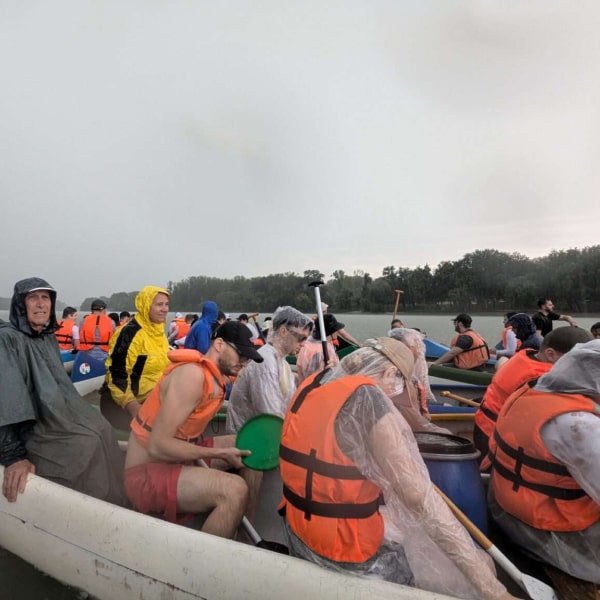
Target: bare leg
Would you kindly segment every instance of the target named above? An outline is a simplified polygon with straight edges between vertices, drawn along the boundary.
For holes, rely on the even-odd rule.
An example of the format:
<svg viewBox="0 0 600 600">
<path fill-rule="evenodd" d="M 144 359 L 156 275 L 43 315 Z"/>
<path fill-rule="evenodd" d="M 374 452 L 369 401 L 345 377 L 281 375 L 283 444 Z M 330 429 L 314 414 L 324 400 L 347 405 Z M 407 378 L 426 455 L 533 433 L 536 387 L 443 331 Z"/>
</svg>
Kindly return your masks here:
<svg viewBox="0 0 600 600">
<path fill-rule="evenodd" d="M 203 526 L 201 531 L 228 538 L 233 537 L 246 509 L 248 498 L 248 489 L 243 479 L 237 475 L 206 468 L 189 466 L 182 469 L 177 488 L 177 507 L 179 512 L 192 513 L 210 512 Z"/>
</svg>

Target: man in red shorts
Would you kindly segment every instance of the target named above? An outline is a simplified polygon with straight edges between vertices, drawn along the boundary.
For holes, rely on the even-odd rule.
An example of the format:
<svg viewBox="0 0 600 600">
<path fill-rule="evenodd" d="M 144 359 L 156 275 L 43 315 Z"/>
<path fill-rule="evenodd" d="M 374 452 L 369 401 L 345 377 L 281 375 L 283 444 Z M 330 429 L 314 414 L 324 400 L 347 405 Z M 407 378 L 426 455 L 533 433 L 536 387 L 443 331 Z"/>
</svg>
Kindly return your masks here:
<svg viewBox="0 0 600 600">
<path fill-rule="evenodd" d="M 125 467 L 125 486 L 127 494 L 134 507 L 142 513 L 159 513 L 168 521 L 179 522 L 185 514 L 209 513 L 201 531 L 224 537 L 232 538 L 246 510 L 249 498 L 248 487 L 243 477 L 252 478 L 240 460 L 250 451 L 234 448 L 234 435 L 204 439 L 202 435 L 206 427 L 221 406 L 224 398 L 225 386 L 224 376 L 237 376 L 248 360 L 263 361 L 252 342 L 249 329 L 239 322 L 227 322 L 219 328 L 205 356 L 195 350 L 179 350 L 169 352 L 170 364 L 132 422 Z M 212 463 L 210 469 L 197 465 L 200 460 Z M 232 468 L 241 470 L 239 475 L 223 471 Z"/>
</svg>

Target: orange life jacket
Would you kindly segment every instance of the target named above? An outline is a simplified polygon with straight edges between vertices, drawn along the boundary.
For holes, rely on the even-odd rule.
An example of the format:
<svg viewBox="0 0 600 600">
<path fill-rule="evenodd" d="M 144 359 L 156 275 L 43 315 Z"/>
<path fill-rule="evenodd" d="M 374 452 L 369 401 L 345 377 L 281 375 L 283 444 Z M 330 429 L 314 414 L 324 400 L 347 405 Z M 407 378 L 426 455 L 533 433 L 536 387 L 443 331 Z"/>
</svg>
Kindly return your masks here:
<svg viewBox="0 0 600 600">
<path fill-rule="evenodd" d="M 108 352 L 108 343 L 114 331 L 114 323 L 111 318 L 103 314 L 90 314 L 85 317 L 80 330 L 80 338 L 79 351 L 90 350 L 98 345 L 104 351 Z"/>
<path fill-rule="evenodd" d="M 163 379 L 175 369 L 184 364 L 196 364 L 204 371 L 204 381 L 201 399 L 195 409 L 179 427 L 174 437 L 194 444 L 200 438 L 207 425 L 222 405 L 225 394 L 225 382 L 215 363 L 207 359 L 197 350 L 187 349 L 182 349 L 174 351 L 169 351 L 167 356 L 171 362 L 165 370 L 161 378 L 142 405 L 138 413 L 131 423 L 131 429 L 142 446 L 147 447 L 152 428 L 160 409 L 160 386 Z"/>
<path fill-rule="evenodd" d="M 378 551 L 383 539 L 383 520 L 378 510 L 381 492 L 380 488 L 365 478 L 337 444 L 334 427 L 335 419 L 346 400 L 361 385 L 375 385 L 372 379 L 362 376 L 350 376 L 322 385 L 320 381 L 325 371 L 308 377 L 301 385 L 288 407 L 283 428 L 280 450 L 280 463 L 283 486 L 283 498 L 280 507 L 291 529 L 311 550 L 334 561 L 361 563 L 372 557 Z"/>
<path fill-rule="evenodd" d="M 528 381 L 538 378 L 551 369 L 552 363 L 541 362 L 533 358 L 536 352 L 535 350 L 525 350 L 514 355 L 500 370 L 495 373 L 491 382 L 488 386 L 480 406 L 476 412 L 474 420 L 479 429 L 489 437 L 498 418 L 500 410 L 510 395 Z"/>
<path fill-rule="evenodd" d="M 483 365 L 489 358 L 489 349 L 484 339 L 474 331 L 470 329 L 452 338 L 451 347 L 455 346 L 459 336 L 469 336 L 473 341 L 472 346 L 466 350 L 454 357 L 454 363 L 456 367 L 464 369 L 472 369 Z"/>
<path fill-rule="evenodd" d="M 512 331 L 512 326 L 508 326 L 503 329 L 501 336 L 501 343 L 503 348 L 506 349 L 507 347 L 507 335 L 509 331 Z M 516 342 L 516 349 L 519 350 L 522 344 L 521 339 L 520 341 L 517 337 Z"/>
<path fill-rule="evenodd" d="M 59 346 L 63 350 L 72 350 L 74 346 L 73 345 L 73 328 L 75 324 L 71 318 L 66 320 L 60 321 L 58 323 L 60 327 L 55 333 Z"/>
<path fill-rule="evenodd" d="M 184 319 L 175 319 L 176 325 L 176 331 L 177 331 L 176 335 L 175 340 L 179 340 L 187 336 L 191 328 L 191 324 L 186 323 Z"/>
<path fill-rule="evenodd" d="M 561 414 L 574 411 L 598 412 L 598 407 L 591 399 L 579 394 L 559 394 L 542 392 L 526 387 L 510 397 L 497 423 L 490 441 L 490 458 L 492 465 L 492 483 L 496 500 L 505 511 L 535 528 L 551 531 L 582 531 L 600 519 L 600 506 L 583 490 L 564 465 L 556 460 L 544 445 L 540 432 L 543 425 L 552 418 Z"/>
</svg>

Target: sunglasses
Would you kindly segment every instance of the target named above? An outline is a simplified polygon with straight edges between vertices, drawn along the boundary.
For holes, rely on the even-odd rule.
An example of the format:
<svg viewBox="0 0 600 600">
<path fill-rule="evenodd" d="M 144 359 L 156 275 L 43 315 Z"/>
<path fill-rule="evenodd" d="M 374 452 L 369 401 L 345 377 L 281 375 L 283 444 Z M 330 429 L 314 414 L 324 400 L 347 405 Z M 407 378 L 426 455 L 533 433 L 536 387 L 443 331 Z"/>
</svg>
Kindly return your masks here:
<svg viewBox="0 0 600 600">
<path fill-rule="evenodd" d="M 294 337 L 300 344 L 308 339 L 308 335 L 292 330 L 293 329 L 288 329 L 288 330 Z"/>
<path fill-rule="evenodd" d="M 236 346 L 232 343 L 228 342 L 224 340 L 227 345 L 233 349 L 236 353 L 238 357 L 239 362 L 242 366 L 248 363 L 250 359 L 242 355 Z"/>
</svg>

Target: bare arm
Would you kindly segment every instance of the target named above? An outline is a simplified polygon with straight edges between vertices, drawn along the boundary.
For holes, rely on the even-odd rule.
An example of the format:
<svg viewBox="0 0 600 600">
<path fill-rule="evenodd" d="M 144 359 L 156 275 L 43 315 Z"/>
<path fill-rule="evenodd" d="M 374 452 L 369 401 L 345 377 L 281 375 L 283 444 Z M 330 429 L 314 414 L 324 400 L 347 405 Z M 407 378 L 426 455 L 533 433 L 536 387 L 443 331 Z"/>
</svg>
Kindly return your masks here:
<svg viewBox="0 0 600 600">
<path fill-rule="evenodd" d="M 558 320 L 564 321 L 569 323 L 569 325 L 573 326 L 577 326 L 576 321 L 569 315 L 565 315 L 561 314 Z"/>
<path fill-rule="evenodd" d="M 463 350 L 457 346 L 454 346 L 448 351 L 431 364 L 434 365 L 438 365 L 451 362 L 455 359 L 454 358 L 463 352 Z"/>
<path fill-rule="evenodd" d="M 148 445 L 148 451 L 152 459 L 163 462 L 180 462 L 195 461 L 202 459 L 220 458 L 237 468 L 242 468 L 241 457 L 249 455 L 248 451 L 239 450 L 234 447 L 223 447 L 207 448 L 175 438 L 178 429 L 195 409 L 201 400 L 204 381 L 204 372 L 195 365 L 183 365 L 172 372 L 161 384 L 161 407 L 154 424 Z"/>
<path fill-rule="evenodd" d="M 482 554 L 476 547 L 465 530 L 455 518 L 445 503 L 435 491 L 429 479 L 422 474 L 421 466 L 416 463 L 408 444 L 408 438 L 404 435 L 395 421 L 395 417 L 391 412 L 379 420 L 374 426 L 369 434 L 367 443 L 378 466 L 389 483 L 393 492 L 410 512 L 422 525 L 428 535 L 456 565 L 485 599 L 510 598 L 502 584 L 497 580 L 493 571 Z"/>
</svg>

